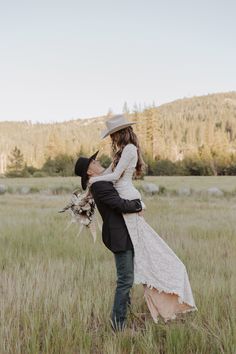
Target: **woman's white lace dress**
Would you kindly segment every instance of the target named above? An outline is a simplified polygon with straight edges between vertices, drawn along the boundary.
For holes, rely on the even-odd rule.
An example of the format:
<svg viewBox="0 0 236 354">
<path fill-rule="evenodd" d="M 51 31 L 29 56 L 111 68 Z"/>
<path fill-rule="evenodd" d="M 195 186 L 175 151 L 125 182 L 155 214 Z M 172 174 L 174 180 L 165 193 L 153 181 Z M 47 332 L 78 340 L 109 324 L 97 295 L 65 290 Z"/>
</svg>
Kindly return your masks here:
<svg viewBox="0 0 236 354">
<path fill-rule="evenodd" d="M 159 313 L 165 321 L 176 318 L 177 313 L 192 311 L 197 310 L 192 293 L 190 284 L 186 268 L 182 262 L 167 244 L 145 220 L 145 219 L 136 213 L 130 214 L 123 214 L 124 219 L 134 247 L 134 283 L 137 284 L 143 283 L 144 287 L 144 296 L 154 321 L 157 322 Z M 90 178 L 91 183 L 103 180 L 112 181 L 119 194 L 122 198 L 131 200 L 137 198 L 141 199 L 141 195 L 132 182 L 132 178 L 138 158 L 136 145 L 128 144 L 123 150 L 121 157 L 114 171 L 111 170 L 111 166 L 107 169 L 103 175 Z"/>
</svg>

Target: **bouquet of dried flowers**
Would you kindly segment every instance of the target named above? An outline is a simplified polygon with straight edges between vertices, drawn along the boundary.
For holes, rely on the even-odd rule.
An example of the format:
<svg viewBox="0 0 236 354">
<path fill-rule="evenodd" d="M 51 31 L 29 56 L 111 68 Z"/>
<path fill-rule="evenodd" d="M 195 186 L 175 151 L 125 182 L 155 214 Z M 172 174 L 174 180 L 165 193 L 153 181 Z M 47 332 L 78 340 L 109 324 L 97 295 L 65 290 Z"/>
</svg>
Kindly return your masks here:
<svg viewBox="0 0 236 354">
<path fill-rule="evenodd" d="M 69 210 L 72 218 L 66 229 L 67 230 L 69 226 L 73 223 L 79 223 L 80 227 L 78 235 L 80 234 L 84 226 L 90 229 L 95 243 L 96 239 L 96 220 L 100 231 L 101 227 L 97 220 L 95 210 L 96 212 L 96 206 L 93 198 L 88 189 L 85 193 L 81 193 L 78 189 L 72 192 L 72 196 L 70 201 L 63 209 L 59 210 L 59 214 L 68 210 Z"/>
</svg>

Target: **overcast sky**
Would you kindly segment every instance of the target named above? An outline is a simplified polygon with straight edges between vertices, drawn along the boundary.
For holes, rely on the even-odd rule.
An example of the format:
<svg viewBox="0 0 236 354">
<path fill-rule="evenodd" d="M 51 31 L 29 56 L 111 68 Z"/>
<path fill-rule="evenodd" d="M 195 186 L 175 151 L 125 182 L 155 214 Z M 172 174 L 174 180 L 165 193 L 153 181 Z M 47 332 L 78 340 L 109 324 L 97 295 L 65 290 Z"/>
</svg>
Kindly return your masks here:
<svg viewBox="0 0 236 354">
<path fill-rule="evenodd" d="M 99 0 L 88 1 L 72 0 L 8 1 L 0 0 L 0 120 L 30 120 L 34 122 L 51 122 L 105 115 L 110 108 L 115 113 L 121 112 L 125 100 L 131 109 L 135 103 L 145 105 L 154 103 L 158 105 L 180 98 L 211 93 L 236 90 L 236 0 L 200 0 L 196 1 L 170 0 Z"/>
</svg>

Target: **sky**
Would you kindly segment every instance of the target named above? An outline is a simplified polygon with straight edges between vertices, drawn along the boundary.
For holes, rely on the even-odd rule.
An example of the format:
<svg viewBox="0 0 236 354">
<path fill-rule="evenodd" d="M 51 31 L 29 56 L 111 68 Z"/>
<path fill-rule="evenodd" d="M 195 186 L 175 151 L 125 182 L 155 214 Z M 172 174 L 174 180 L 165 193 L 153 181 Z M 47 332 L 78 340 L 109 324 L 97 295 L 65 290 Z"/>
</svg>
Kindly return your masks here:
<svg viewBox="0 0 236 354">
<path fill-rule="evenodd" d="M 6 121 L 59 122 L 73 119 L 94 117 L 107 114 L 109 109 L 114 113 L 121 113 L 125 101 L 131 111 L 135 104 L 142 106 L 153 104 L 158 105 L 180 98 L 236 90 L 236 0 L 201 0 L 195 1 L 177 0 L 92 0 L 81 1 L 77 0 L 29 0 L 0 0 L 0 121 Z"/>
</svg>

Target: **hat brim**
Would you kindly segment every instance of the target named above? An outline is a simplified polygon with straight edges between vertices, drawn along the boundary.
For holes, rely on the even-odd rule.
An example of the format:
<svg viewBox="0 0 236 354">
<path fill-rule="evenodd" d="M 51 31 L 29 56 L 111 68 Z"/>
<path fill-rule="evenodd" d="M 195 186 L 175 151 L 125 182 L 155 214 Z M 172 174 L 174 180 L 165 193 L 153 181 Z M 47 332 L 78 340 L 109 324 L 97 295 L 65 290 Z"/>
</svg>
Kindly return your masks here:
<svg viewBox="0 0 236 354">
<path fill-rule="evenodd" d="M 107 130 L 107 129 L 102 132 L 101 135 L 101 139 L 103 139 L 109 135 L 110 135 L 118 131 L 130 126 L 134 124 L 136 124 L 136 122 L 130 122 L 125 124 L 124 124 L 114 128 L 110 130 Z"/>
<path fill-rule="evenodd" d="M 89 167 L 90 162 L 93 160 L 95 160 L 99 151 L 98 151 L 89 158 L 88 159 L 87 165 L 82 176 L 81 177 L 81 181 L 82 189 L 85 190 L 86 190 L 88 181 L 89 177 L 88 179 L 87 171 Z"/>
</svg>

